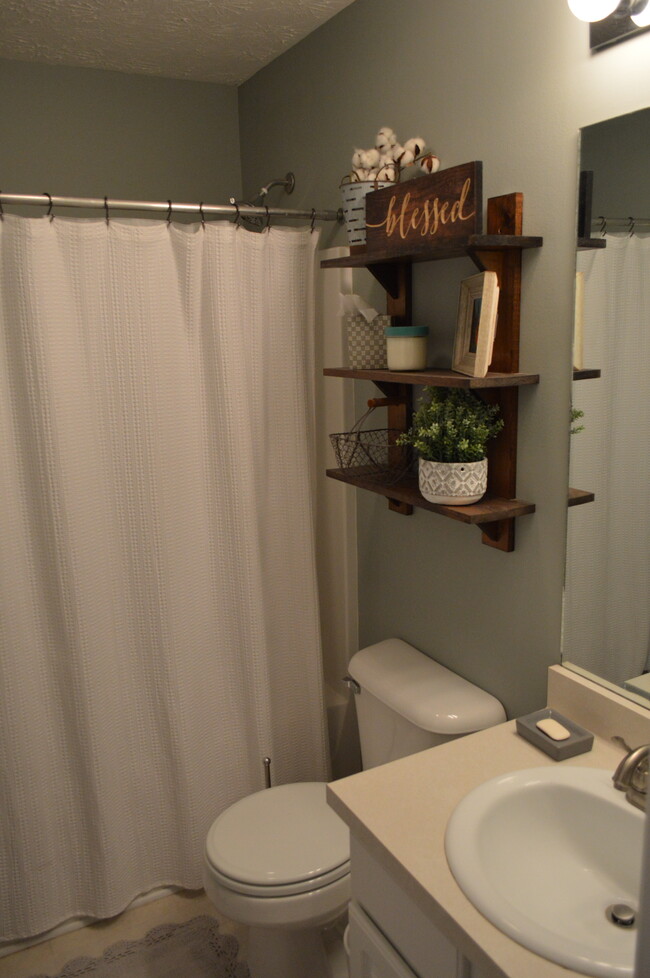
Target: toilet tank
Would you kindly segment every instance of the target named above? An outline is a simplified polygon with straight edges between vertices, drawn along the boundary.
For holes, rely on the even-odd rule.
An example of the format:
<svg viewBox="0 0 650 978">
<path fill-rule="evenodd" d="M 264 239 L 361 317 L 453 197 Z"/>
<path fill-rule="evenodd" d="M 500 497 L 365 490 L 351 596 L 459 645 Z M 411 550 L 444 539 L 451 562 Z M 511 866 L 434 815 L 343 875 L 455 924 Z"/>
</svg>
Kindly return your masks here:
<svg viewBox="0 0 650 978">
<path fill-rule="evenodd" d="M 393 638 L 362 649 L 353 656 L 349 664 L 349 672 L 360 688 L 355 698 L 364 770 L 506 721 L 506 716 L 502 705 L 495 697 L 459 676 L 402 640 Z"/>
</svg>

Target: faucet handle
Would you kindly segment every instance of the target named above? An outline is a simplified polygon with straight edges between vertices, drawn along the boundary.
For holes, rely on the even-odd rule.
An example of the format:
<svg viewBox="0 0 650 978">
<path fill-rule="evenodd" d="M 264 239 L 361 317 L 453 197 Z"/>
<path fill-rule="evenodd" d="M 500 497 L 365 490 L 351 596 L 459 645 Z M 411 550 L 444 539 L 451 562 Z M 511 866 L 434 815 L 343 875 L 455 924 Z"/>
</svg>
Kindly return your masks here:
<svg viewBox="0 0 650 978">
<path fill-rule="evenodd" d="M 643 745 L 628 752 L 618 765 L 613 776 L 613 783 L 615 788 L 625 792 L 627 800 L 636 807 L 645 810 L 647 801 L 650 760 L 650 745 Z"/>
<path fill-rule="evenodd" d="M 648 779 L 650 764 L 649 750 L 646 748 L 645 756 L 641 757 L 634 767 L 631 776 L 631 786 L 636 790 L 647 794 L 648 788 Z"/>
</svg>

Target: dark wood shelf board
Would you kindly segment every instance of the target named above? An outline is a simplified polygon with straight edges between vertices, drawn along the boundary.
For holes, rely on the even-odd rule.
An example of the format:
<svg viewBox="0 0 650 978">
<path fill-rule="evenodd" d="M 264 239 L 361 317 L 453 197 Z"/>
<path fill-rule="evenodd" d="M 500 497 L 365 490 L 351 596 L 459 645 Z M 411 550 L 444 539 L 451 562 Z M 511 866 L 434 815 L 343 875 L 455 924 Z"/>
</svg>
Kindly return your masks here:
<svg viewBox="0 0 650 978">
<path fill-rule="evenodd" d="M 577 248 L 580 250 L 599 249 L 606 248 L 607 244 L 606 240 L 602 238 L 580 237 L 577 240 Z"/>
<path fill-rule="evenodd" d="M 568 495 L 568 506 L 570 507 L 580 505 L 594 501 L 596 495 L 592 492 L 578 489 L 569 488 Z"/>
<path fill-rule="evenodd" d="M 356 470 L 327 469 L 326 475 L 343 483 L 376 493 L 399 502 L 428 510 L 469 525 L 478 525 L 500 521 L 533 513 L 535 509 L 535 504 L 517 499 L 503 499 L 486 496 L 478 503 L 466 506 L 449 506 L 430 503 L 419 493 L 417 476 L 409 475 L 402 477 L 398 482 L 388 485 L 382 483 L 362 472 L 358 474 Z"/>
<path fill-rule="evenodd" d="M 490 250 L 517 249 L 526 249 L 539 248 L 543 246 L 543 237 L 539 236 L 513 235 L 503 234 L 487 234 L 483 235 L 473 235 L 470 239 L 468 247 L 469 250 Z"/>
<path fill-rule="evenodd" d="M 538 248 L 543 245 L 543 238 L 539 236 L 484 234 L 486 235 L 471 235 L 466 244 L 453 247 L 448 245 L 434 246 L 425 242 L 422 247 L 407 254 L 395 256 L 388 252 L 357 252 L 345 257 L 321 261 L 321 268 L 352 267 L 368 267 L 387 263 L 398 264 L 406 264 L 416 262 L 443 260 L 451 258 L 468 256 L 477 251 L 497 251 Z"/>
<path fill-rule="evenodd" d="M 448 369 L 430 369 L 419 371 L 392 371 L 385 369 L 360 370 L 345 368 L 324 368 L 323 372 L 325 376 L 331 376 L 374 381 L 378 383 L 390 383 L 423 386 L 454 387 L 480 389 L 506 387 L 514 387 L 539 384 L 539 374 L 488 372 L 487 376 L 482 378 L 467 376 Z"/>
<path fill-rule="evenodd" d="M 596 379 L 601 377 L 601 369 L 592 369 L 582 368 L 573 370 L 573 380 Z"/>
</svg>

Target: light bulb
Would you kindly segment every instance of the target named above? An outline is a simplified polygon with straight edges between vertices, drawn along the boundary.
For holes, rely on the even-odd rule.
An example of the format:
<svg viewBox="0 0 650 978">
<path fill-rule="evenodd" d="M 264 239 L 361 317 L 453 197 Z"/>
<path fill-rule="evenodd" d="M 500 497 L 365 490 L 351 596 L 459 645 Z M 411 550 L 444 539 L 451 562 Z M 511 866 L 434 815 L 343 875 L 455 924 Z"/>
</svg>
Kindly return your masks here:
<svg viewBox="0 0 650 978">
<path fill-rule="evenodd" d="M 635 14 L 630 15 L 632 20 L 636 26 L 641 27 L 650 26 L 650 2 L 648 2 L 643 10 Z"/>
<path fill-rule="evenodd" d="M 574 15 L 579 19 L 584 21 L 593 22 L 601 20 L 613 13 L 618 6 L 618 0 L 568 0 L 569 7 Z"/>
</svg>

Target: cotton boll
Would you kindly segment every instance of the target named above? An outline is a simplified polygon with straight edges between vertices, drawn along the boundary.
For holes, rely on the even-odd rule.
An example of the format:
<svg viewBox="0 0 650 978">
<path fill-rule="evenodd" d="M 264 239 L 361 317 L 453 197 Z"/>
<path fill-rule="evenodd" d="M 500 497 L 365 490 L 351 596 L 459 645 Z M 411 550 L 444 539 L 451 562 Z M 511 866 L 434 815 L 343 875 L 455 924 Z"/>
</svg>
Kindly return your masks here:
<svg viewBox="0 0 650 978">
<path fill-rule="evenodd" d="M 437 172 L 440 166 L 440 161 L 438 157 L 433 154 L 426 154 L 419 162 L 419 166 L 424 172 L 429 174 Z"/>
<path fill-rule="evenodd" d="M 400 155 L 397 159 L 398 164 L 402 167 L 405 167 L 410 165 L 414 162 L 415 156 L 412 150 L 408 149 L 404 147 Z"/>
<path fill-rule="evenodd" d="M 380 155 L 380 165 L 378 171 L 378 179 L 382 180 L 393 181 L 397 181 L 397 166 L 392 156 L 388 153 Z"/>
<path fill-rule="evenodd" d="M 365 168 L 360 167 L 356 167 L 353 171 L 356 177 L 357 181 L 361 182 L 369 180 L 369 171 Z"/>
<path fill-rule="evenodd" d="M 358 168 L 363 166 L 362 157 L 364 151 L 360 149 L 355 149 L 352 156 L 352 166 L 355 171 Z"/>
<path fill-rule="evenodd" d="M 424 152 L 425 146 L 425 141 L 420 137 L 415 137 L 408 140 L 404 145 L 404 149 L 412 153 L 414 158 L 419 157 Z"/>
<path fill-rule="evenodd" d="M 393 130 L 388 127 L 382 127 L 377 134 L 375 144 L 376 149 L 383 155 L 387 152 L 395 145 L 397 138 Z"/>
<path fill-rule="evenodd" d="M 362 151 L 361 158 L 361 165 L 367 169 L 374 169 L 378 167 L 380 162 L 380 155 L 378 149 L 373 148 Z"/>
<path fill-rule="evenodd" d="M 378 180 L 395 182 L 397 178 L 397 164 L 391 160 L 390 161 L 382 165 L 377 172 L 377 178 Z"/>
</svg>

